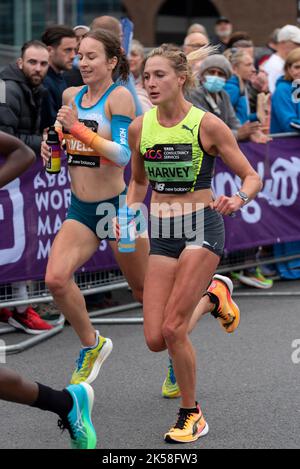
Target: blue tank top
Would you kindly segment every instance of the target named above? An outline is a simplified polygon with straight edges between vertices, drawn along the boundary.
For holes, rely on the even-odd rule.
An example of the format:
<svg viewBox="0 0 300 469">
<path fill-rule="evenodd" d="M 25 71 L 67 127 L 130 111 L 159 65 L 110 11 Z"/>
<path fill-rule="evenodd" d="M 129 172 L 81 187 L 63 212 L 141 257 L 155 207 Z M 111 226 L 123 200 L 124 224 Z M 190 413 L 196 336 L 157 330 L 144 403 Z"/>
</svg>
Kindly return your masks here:
<svg viewBox="0 0 300 469">
<path fill-rule="evenodd" d="M 78 120 L 83 123 L 89 128 L 100 135 L 104 135 L 111 134 L 111 121 L 106 117 L 105 110 L 105 104 L 110 93 L 119 85 L 114 83 L 110 86 L 97 103 L 87 109 L 81 105 L 83 96 L 88 91 L 88 86 L 84 86 L 77 94 L 74 99 L 78 114 Z M 66 144 L 67 148 L 68 162 L 69 166 L 80 166 L 92 168 L 99 168 L 101 164 L 109 164 L 114 165 L 114 163 L 104 157 L 91 148 L 86 146 L 72 135 L 68 133 L 65 133 Z"/>
</svg>

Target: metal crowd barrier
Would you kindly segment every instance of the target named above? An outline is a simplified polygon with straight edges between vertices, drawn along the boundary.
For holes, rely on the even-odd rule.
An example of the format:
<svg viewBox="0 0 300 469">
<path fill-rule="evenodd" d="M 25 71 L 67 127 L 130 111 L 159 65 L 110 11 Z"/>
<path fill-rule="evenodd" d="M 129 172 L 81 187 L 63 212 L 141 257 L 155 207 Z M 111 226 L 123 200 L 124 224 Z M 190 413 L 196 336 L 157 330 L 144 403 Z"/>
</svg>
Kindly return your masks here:
<svg viewBox="0 0 300 469">
<path fill-rule="evenodd" d="M 128 284 L 118 269 L 113 271 L 88 273 L 82 273 L 75 276 L 75 279 L 81 290 L 84 296 L 122 289 L 128 289 Z M 53 298 L 47 289 L 43 281 L 34 281 L 29 283 L 28 294 L 28 299 L 24 300 L 18 300 L 12 296 L 9 285 L 2 285 L 2 293 L 0 293 L 0 308 L 8 308 L 27 305 L 32 303 L 36 305 L 43 303 L 49 303 L 53 301 Z M 132 318 L 132 317 L 104 319 L 93 319 L 99 316 L 103 316 L 111 314 L 120 313 L 141 308 L 141 304 L 136 302 L 126 304 L 97 310 L 90 313 L 91 321 L 94 324 L 140 324 L 143 322 L 142 317 Z M 51 330 L 20 342 L 10 345 L 0 346 L 0 356 L 4 353 L 8 354 L 19 353 L 52 337 L 62 331 L 64 327 L 64 316 L 60 314 L 58 320 L 49 323 L 55 327 Z M 0 335 L 17 332 L 14 327 L 4 325 L 0 325 Z"/>
</svg>

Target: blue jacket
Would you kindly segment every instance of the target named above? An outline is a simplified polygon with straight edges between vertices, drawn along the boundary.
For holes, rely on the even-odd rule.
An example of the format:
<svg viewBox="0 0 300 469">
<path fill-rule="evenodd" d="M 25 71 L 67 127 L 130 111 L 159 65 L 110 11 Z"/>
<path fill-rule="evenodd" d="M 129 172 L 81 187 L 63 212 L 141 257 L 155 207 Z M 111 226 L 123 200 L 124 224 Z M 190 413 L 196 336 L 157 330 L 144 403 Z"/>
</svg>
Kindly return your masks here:
<svg viewBox="0 0 300 469">
<path fill-rule="evenodd" d="M 242 125 L 248 121 L 253 122 L 258 120 L 256 113 L 250 113 L 250 109 L 249 100 L 245 93 L 241 93 L 240 88 L 240 84 L 239 79 L 235 74 L 226 82 L 224 90 L 227 92 L 229 96 L 237 117 Z"/>
<path fill-rule="evenodd" d="M 281 77 L 277 80 L 275 92 L 272 97 L 271 124 L 271 133 L 275 133 L 292 132 L 300 129 L 300 102 L 296 103 L 293 102 L 293 92 L 295 97 L 300 98 L 298 90 L 292 86 L 292 82 Z"/>
</svg>

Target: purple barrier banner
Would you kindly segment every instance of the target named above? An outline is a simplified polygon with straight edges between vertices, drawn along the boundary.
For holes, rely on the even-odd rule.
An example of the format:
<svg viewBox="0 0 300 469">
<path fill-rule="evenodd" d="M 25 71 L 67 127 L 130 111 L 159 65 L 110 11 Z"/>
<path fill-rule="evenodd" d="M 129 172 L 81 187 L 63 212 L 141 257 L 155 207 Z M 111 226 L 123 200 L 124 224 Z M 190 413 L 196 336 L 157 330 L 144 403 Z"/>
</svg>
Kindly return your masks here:
<svg viewBox="0 0 300 469">
<path fill-rule="evenodd" d="M 65 165 L 59 175 L 47 175 L 40 160 L 22 176 L 0 190 L 0 284 L 19 280 L 40 279 L 44 277 L 48 257 L 53 239 L 58 232 L 65 218 L 70 199 L 70 183 Z M 296 138 L 276 139 L 265 146 L 249 143 L 241 145 L 242 150 L 264 181 L 264 186 L 258 197 L 237 213 L 234 218 L 225 217 L 226 233 L 226 252 L 282 242 L 296 241 L 300 239 L 300 214 L 299 191 L 300 159 L 300 140 Z M 213 187 L 216 195 L 233 195 L 240 187 L 240 182 L 218 158 L 215 176 L 213 180 Z M 90 261 L 81 268 L 79 272 L 111 269 L 118 267 L 106 240 L 100 243 L 99 249 Z"/>
<path fill-rule="evenodd" d="M 300 202 L 299 198 L 300 154 L 300 141 L 299 137 L 275 139 L 266 145 L 250 143 L 241 144 L 240 147 L 254 168 L 259 174 L 263 181 L 263 188 L 256 198 L 239 211 L 234 218 L 224 217 L 226 229 L 226 244 L 225 248 L 227 252 L 284 242 L 300 241 Z M 216 195 L 233 195 L 240 187 L 240 179 L 232 174 L 219 158 L 213 183 L 213 187 Z"/>
</svg>

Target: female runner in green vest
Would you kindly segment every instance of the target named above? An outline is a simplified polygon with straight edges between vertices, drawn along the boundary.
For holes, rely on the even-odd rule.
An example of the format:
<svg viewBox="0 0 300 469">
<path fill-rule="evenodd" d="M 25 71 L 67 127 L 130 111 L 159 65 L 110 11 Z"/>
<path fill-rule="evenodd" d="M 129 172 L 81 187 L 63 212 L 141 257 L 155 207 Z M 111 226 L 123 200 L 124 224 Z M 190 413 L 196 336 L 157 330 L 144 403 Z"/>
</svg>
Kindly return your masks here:
<svg viewBox="0 0 300 469">
<path fill-rule="evenodd" d="M 180 51 L 163 46 L 152 51 L 146 62 L 144 73 L 145 86 L 152 102 L 156 107 L 134 121 L 129 128 L 129 142 L 132 152 L 132 176 L 127 199 L 129 206 L 136 209 L 138 204 L 144 201 L 149 182 L 153 190 L 151 205 L 151 249 L 144 286 L 144 330 L 146 341 L 150 350 L 157 352 L 167 349 L 172 360 L 182 400 L 177 422 L 165 435 L 165 441 L 184 443 L 194 441 L 208 433 L 208 427 L 196 399 L 196 363 L 195 352 L 188 336 L 194 310 L 210 282 L 219 263 L 224 245 L 224 228 L 222 215 L 229 215 L 238 210 L 250 199 L 254 198 L 261 188 L 261 180 L 239 148 L 229 128 L 214 115 L 195 108 L 184 98 L 184 90 L 192 84 L 192 74 L 185 55 Z M 218 154 L 230 169 L 241 178 L 242 184 L 239 192 L 231 197 L 222 196 L 213 201 L 211 182 L 215 159 Z M 218 294 L 221 282 L 213 281 L 208 290 L 211 311 L 215 308 L 216 315 L 221 306 Z M 232 301 L 233 323 L 239 320 L 239 309 Z"/>
</svg>

